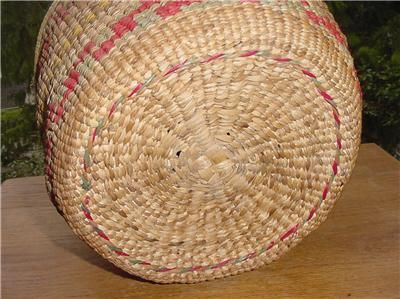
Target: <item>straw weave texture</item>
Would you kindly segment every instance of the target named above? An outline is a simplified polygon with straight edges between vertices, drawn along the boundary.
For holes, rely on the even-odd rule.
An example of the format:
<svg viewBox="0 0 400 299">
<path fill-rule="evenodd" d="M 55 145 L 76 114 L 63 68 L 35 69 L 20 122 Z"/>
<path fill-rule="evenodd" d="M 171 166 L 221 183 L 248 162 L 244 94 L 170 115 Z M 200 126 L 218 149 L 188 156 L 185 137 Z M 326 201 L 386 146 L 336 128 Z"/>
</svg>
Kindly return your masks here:
<svg viewBox="0 0 400 299">
<path fill-rule="evenodd" d="M 36 51 L 33 86 L 38 102 L 38 123 L 42 131 L 45 150 L 46 184 L 52 201 L 75 233 L 103 257 L 129 273 L 160 283 L 192 283 L 231 275 L 263 266 L 278 258 L 316 228 L 327 216 L 349 178 L 355 162 L 360 141 L 361 119 L 361 92 L 353 62 L 344 37 L 324 3 L 315 1 L 257 1 L 194 1 L 56 2 L 51 6 L 40 30 Z"/>
</svg>

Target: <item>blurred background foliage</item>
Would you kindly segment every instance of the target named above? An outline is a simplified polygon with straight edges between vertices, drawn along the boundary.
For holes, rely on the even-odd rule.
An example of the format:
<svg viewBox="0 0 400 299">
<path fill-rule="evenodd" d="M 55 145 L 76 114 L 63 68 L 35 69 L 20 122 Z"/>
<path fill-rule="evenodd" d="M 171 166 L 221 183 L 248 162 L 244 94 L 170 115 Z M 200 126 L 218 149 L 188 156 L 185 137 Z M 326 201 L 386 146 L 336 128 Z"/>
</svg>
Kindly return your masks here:
<svg viewBox="0 0 400 299">
<path fill-rule="evenodd" d="M 347 37 L 348 43 L 354 59 L 363 91 L 363 121 L 362 142 L 375 142 L 400 160 L 400 2 L 354 2 L 336 1 L 338 2 L 327 2 L 330 9 L 341 29 Z"/>
<path fill-rule="evenodd" d="M 33 72 L 33 64 L 37 35 L 43 18 L 51 2 L 40 1 L 20 2 L 1 1 L 1 39 L 2 44 L 1 53 L 1 138 L 1 181 L 14 177 L 42 175 L 44 171 L 43 161 L 44 157 L 40 137 L 35 120 L 35 106 L 25 103 L 26 94 Z"/>
<path fill-rule="evenodd" d="M 347 37 L 350 49 L 354 58 L 359 77 L 364 94 L 363 109 L 363 123 L 362 142 L 375 142 L 400 160 L 400 4 L 395 2 L 355 2 L 339 1 L 327 3 L 338 24 Z M 27 103 L 25 94 L 32 75 L 34 54 L 37 34 L 42 20 L 51 2 L 37 1 L 28 2 L 1 2 L 1 32 L 2 40 L 1 63 L 2 76 L 1 85 L 2 89 L 1 118 L 1 150 L 2 180 L 13 177 L 36 175 L 43 175 L 43 155 L 39 135 L 35 124 L 34 113 L 35 107 Z"/>
<path fill-rule="evenodd" d="M 1 53 L 2 83 L 7 85 L 26 83 L 30 80 L 33 69 L 33 64 L 37 35 L 43 18 L 51 2 L 36 1 L 22 2 L 7 1 L 1 3 L 1 26 L 2 46 Z"/>
</svg>

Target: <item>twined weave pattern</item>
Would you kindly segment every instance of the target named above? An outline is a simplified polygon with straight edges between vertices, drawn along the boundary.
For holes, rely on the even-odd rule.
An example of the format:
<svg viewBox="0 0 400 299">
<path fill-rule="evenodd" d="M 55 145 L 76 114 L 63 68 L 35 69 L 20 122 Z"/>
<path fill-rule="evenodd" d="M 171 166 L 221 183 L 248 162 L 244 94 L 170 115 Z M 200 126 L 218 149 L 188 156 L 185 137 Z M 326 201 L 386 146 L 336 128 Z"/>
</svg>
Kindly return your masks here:
<svg viewBox="0 0 400 299">
<path fill-rule="evenodd" d="M 38 123 L 42 130 L 45 150 L 46 183 L 52 201 L 76 234 L 103 257 L 129 273 L 161 283 L 189 283 L 223 277 L 260 267 L 278 258 L 316 228 L 325 218 L 339 196 L 353 169 L 360 141 L 361 119 L 361 92 L 353 62 L 344 37 L 324 3 L 312 1 L 206 1 L 54 2 L 41 27 L 36 50 L 34 87 L 38 103 Z"/>
</svg>

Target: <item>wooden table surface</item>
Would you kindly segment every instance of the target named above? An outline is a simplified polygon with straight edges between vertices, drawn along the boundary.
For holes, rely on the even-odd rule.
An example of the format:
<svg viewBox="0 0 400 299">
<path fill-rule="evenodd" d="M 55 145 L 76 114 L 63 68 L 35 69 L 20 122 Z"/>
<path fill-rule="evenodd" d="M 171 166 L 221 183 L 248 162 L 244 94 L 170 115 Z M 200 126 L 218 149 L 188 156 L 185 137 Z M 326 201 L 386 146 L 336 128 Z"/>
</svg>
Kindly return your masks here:
<svg viewBox="0 0 400 299">
<path fill-rule="evenodd" d="M 2 298 L 53 298 L 119 298 L 327 298 L 400 298 L 400 250 L 399 246 L 400 208 L 399 193 L 400 163 L 374 144 L 365 144 L 361 146 L 358 160 L 350 182 L 325 223 L 296 247 L 276 262 L 260 269 L 223 279 L 191 285 L 178 284 L 162 285 L 151 283 L 132 277 L 105 261 L 75 236 L 50 203 L 45 189 L 43 176 L 8 180 L 2 186 Z"/>
</svg>

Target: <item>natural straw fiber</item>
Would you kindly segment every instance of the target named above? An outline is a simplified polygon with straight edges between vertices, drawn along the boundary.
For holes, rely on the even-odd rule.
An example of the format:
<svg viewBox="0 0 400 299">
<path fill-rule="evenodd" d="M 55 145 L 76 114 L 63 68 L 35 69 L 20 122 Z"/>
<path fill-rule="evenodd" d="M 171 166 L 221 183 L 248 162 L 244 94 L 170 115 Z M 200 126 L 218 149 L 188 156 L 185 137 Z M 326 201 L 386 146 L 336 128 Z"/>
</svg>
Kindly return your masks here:
<svg viewBox="0 0 400 299">
<path fill-rule="evenodd" d="M 263 266 L 278 258 L 316 228 L 327 216 L 349 178 L 355 162 L 360 140 L 361 116 L 361 92 L 353 62 L 344 37 L 324 3 L 312 1 L 259 1 L 223 1 L 59 2 L 52 5 L 41 27 L 36 50 L 34 88 L 38 103 L 38 123 L 42 129 L 45 150 L 46 182 L 51 199 L 76 234 L 103 257 L 127 272 L 152 281 L 191 283 L 227 276 Z"/>
</svg>

